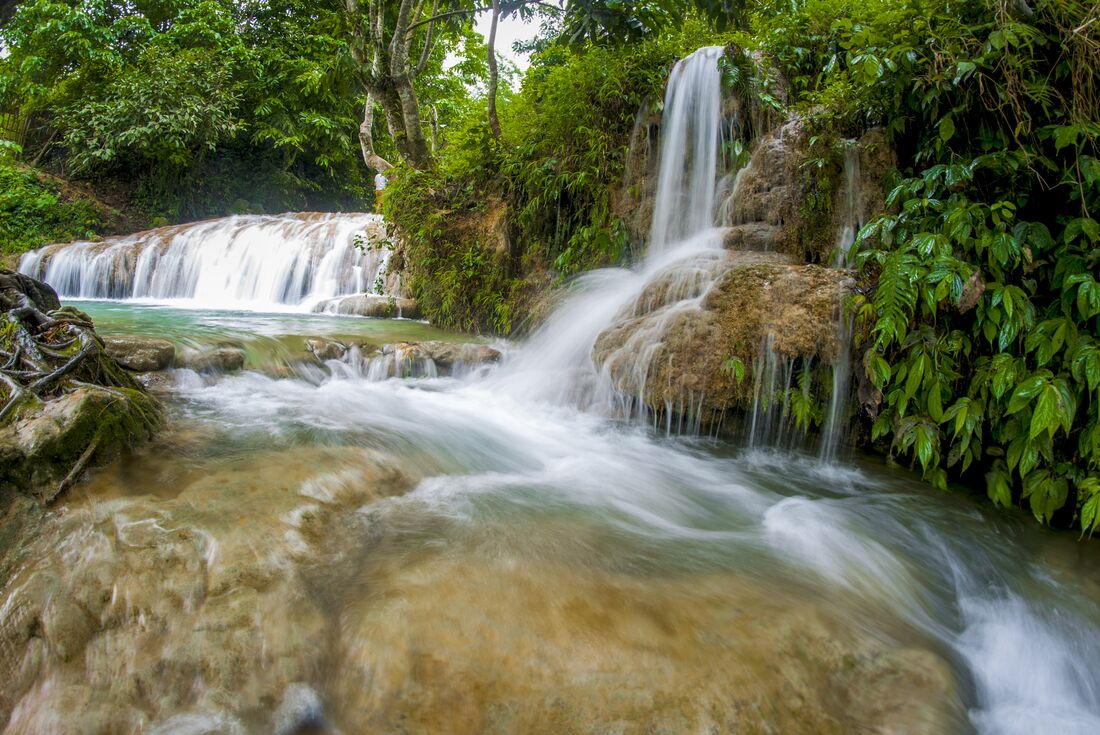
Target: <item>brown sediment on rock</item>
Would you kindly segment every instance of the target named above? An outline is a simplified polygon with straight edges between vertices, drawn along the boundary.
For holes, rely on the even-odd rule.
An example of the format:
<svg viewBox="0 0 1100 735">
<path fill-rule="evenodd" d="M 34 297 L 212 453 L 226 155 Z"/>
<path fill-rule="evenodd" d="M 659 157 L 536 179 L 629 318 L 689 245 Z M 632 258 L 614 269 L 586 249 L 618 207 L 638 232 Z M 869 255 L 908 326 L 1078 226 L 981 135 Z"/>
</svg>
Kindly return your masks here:
<svg viewBox="0 0 1100 735">
<path fill-rule="evenodd" d="M 374 596 L 345 606 L 344 634 L 357 645 L 343 649 L 335 665 L 342 675 L 334 678 L 337 719 L 347 730 L 470 733 L 494 732 L 559 733 L 620 732 L 842 733 L 892 731 L 929 735 L 952 731 L 960 712 L 949 664 L 928 650 L 899 647 L 855 632 L 834 614 L 812 604 L 797 603 L 734 572 L 639 577 L 539 560 L 433 554 L 396 565 L 385 560 L 373 563 Z"/>
<path fill-rule="evenodd" d="M 0 693 L 0 719 L 16 732 L 140 732 L 196 709 L 240 732 L 241 719 L 268 717 L 281 696 L 296 682 L 319 680 L 332 634 L 332 621 L 301 577 L 303 570 L 324 557 L 325 544 L 334 543 L 333 523 L 356 518 L 353 511 L 367 501 L 408 490 L 410 482 L 398 472 L 378 466 L 362 448 L 281 448 L 246 457 L 199 461 L 154 445 L 141 453 L 141 461 L 107 467 L 62 513 L 38 520 L 29 536 L 25 527 L 18 543 L 23 562 L 11 578 L 0 578 L 0 608 L 10 612 L 0 622 L 0 673 L 6 682 Z M 329 475 L 317 475 L 317 466 L 330 467 Z M 11 518 L 0 521 L 2 534 Z"/>
<path fill-rule="evenodd" d="M 276 704 L 304 688 L 325 704 L 324 722 L 342 732 L 548 733 L 655 732 L 834 733 L 896 731 L 920 735 L 953 731 L 960 708 L 949 664 L 916 641 L 902 645 L 852 626 L 845 602 L 818 600 L 736 570 L 630 572 L 621 565 L 622 539 L 569 519 L 542 518 L 483 532 L 406 494 L 419 479 L 390 468 L 384 457 L 357 447 L 288 447 L 199 460 L 151 446 L 139 453 L 139 466 L 112 465 L 61 513 L 32 519 L 23 532 L 20 571 L 0 584 L 1 719 L 15 732 L 146 732 L 199 715 L 229 731 L 274 732 Z M 158 441 L 212 443 L 217 437 L 165 437 Z M 563 524 L 575 543 L 561 545 Z"/>
<path fill-rule="evenodd" d="M 702 400 L 702 410 L 711 417 L 732 408 L 746 408 L 751 398 L 751 380 L 739 381 L 725 365 L 728 359 L 737 358 L 749 369 L 766 339 L 772 337 L 772 347 L 781 357 L 832 361 L 838 349 L 836 324 L 847 273 L 819 266 L 792 264 L 785 255 L 750 252 L 725 253 L 721 273 L 698 305 L 661 301 L 650 296 L 642 309 L 635 308 L 598 338 L 594 351 L 596 365 L 607 371 L 620 390 L 628 395 L 641 395 L 650 408 L 658 411 Z M 651 353 L 643 375 L 637 371 L 638 340 L 645 341 Z M 659 280 L 650 287 L 660 292 Z"/>
</svg>

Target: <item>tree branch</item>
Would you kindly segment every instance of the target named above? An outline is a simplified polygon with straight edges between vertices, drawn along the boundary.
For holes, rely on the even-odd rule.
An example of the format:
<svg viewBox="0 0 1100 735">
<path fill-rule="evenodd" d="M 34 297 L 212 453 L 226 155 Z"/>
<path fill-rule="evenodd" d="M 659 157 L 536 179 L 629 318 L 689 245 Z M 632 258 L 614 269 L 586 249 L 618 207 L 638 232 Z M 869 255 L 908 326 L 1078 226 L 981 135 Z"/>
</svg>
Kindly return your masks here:
<svg viewBox="0 0 1100 735">
<path fill-rule="evenodd" d="M 414 78 L 420 75 L 426 66 L 429 59 L 434 43 L 434 22 L 430 22 L 428 26 L 426 37 L 421 55 L 412 75 Z M 433 0 L 431 14 L 434 16 L 438 10 L 439 0 Z"/>
</svg>

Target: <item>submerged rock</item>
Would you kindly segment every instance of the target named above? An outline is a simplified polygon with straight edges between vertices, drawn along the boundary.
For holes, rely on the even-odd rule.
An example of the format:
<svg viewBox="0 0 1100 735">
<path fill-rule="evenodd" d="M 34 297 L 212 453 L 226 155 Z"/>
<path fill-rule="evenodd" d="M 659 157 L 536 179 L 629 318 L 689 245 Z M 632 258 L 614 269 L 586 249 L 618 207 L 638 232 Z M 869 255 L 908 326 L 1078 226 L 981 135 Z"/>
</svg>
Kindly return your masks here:
<svg viewBox="0 0 1100 735">
<path fill-rule="evenodd" d="M 421 317 L 418 303 L 412 299 L 370 294 L 358 294 L 325 300 L 314 306 L 313 312 L 381 318 L 402 318 L 417 319 Z"/>
<path fill-rule="evenodd" d="M 107 353 L 126 369 L 137 372 L 149 372 L 162 370 L 170 366 L 175 356 L 175 346 L 167 340 L 147 337 L 116 337 L 110 336 L 103 339 Z"/>
<path fill-rule="evenodd" d="M 244 350 L 238 347 L 228 346 L 220 346 L 200 351 L 185 351 L 177 355 L 175 362 L 175 367 L 188 369 L 201 373 L 224 373 L 237 371 L 243 368 L 246 360 L 246 356 Z"/>
</svg>

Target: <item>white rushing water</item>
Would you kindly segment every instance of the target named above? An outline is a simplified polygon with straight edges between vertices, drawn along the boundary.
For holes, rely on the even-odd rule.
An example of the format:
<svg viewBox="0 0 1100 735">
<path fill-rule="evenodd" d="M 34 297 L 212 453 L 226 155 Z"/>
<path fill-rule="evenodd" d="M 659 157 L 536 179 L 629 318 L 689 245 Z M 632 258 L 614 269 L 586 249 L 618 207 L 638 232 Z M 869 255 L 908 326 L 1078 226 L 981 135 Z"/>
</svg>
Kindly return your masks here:
<svg viewBox="0 0 1100 735">
<path fill-rule="evenodd" d="M 573 294 L 529 339 L 522 352 L 499 379 L 513 391 L 607 414 L 644 420 L 650 417 L 641 396 L 652 361 L 668 324 L 682 311 L 697 311 L 719 272 L 724 255 L 721 230 L 715 224 L 722 118 L 721 75 L 717 64 L 725 47 L 705 47 L 677 63 L 671 74 L 665 97 L 657 189 L 647 258 L 634 269 L 609 269 L 585 274 L 572 283 Z M 600 334 L 633 309 L 651 308 L 657 315 L 648 329 L 638 331 L 598 369 L 593 360 L 593 349 Z M 656 303 L 637 302 L 648 285 L 661 281 Z M 626 380 L 612 378 L 610 367 L 625 366 Z M 703 396 L 686 396 L 681 415 Z M 674 411 L 669 410 L 664 417 L 671 422 Z"/>
<path fill-rule="evenodd" d="M 381 292 L 389 250 L 383 246 L 386 232 L 380 214 L 295 213 L 270 216 L 234 216 L 186 225 L 167 227 L 120 238 L 51 246 L 23 255 L 19 271 L 50 283 L 62 298 L 126 299 L 196 305 L 205 308 L 277 310 L 306 310 L 324 299 L 356 293 Z M 356 247 L 357 234 L 368 247 Z"/>
<path fill-rule="evenodd" d="M 835 461 L 839 448 L 845 437 L 848 424 L 851 387 L 852 316 L 846 313 L 842 302 L 837 334 L 839 349 L 833 368 L 831 396 L 822 437 L 821 456 L 825 461 Z M 854 141 L 849 141 L 844 150 L 844 174 L 839 229 L 837 238 L 834 268 L 848 268 L 849 252 L 863 223 L 861 218 L 863 209 L 859 150 Z"/>
</svg>

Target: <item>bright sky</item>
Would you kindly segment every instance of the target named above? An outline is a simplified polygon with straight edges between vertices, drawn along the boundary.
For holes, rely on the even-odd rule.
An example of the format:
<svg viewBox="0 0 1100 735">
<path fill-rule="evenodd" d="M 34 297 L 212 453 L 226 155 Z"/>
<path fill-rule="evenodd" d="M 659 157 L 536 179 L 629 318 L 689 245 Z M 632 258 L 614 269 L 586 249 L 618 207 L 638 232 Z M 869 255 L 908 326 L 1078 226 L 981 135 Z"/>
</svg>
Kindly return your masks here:
<svg viewBox="0 0 1100 735">
<path fill-rule="evenodd" d="M 509 60 L 517 66 L 521 72 L 525 71 L 529 65 L 528 54 L 516 54 L 512 48 L 513 43 L 518 40 L 524 41 L 531 40 L 538 32 L 538 22 L 525 23 L 516 16 L 512 15 L 498 23 L 496 46 L 497 53 L 500 58 Z M 488 40 L 491 24 L 491 12 L 483 12 L 477 16 L 475 29 Z"/>
</svg>

